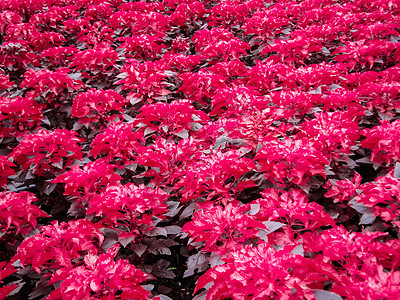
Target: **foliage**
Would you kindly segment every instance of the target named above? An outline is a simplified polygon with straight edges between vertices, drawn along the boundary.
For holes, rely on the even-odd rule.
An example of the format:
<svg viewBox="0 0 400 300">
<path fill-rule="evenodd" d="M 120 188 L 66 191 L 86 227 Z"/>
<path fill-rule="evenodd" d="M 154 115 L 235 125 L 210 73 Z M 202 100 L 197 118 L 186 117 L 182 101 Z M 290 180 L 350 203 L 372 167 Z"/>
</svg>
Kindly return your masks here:
<svg viewBox="0 0 400 300">
<path fill-rule="evenodd" d="M 400 47 L 399 2 L 386 0 L 279 0 L 268 2 L 257 0 L 169 0 L 155 1 L 103 0 L 2 0 L 0 7 L 0 241 L 2 260 L 0 264 L 0 299 L 256 299 L 396 299 L 400 290 L 400 205 L 400 104 Z"/>
</svg>

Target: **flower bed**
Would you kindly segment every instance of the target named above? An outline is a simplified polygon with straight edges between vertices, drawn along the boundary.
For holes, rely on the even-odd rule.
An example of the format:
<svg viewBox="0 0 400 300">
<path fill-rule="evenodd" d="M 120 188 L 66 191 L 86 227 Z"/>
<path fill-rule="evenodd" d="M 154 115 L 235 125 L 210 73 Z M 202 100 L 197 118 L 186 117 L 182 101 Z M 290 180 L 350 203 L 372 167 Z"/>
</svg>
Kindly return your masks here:
<svg viewBox="0 0 400 300">
<path fill-rule="evenodd" d="M 320 299 L 396 299 L 400 290 L 400 143 L 400 7 L 398 2 L 386 0 L 323 1 L 201 0 L 128 1 L 124 0 L 5 0 L 0 3 L 0 280 L 0 299 Z"/>
</svg>

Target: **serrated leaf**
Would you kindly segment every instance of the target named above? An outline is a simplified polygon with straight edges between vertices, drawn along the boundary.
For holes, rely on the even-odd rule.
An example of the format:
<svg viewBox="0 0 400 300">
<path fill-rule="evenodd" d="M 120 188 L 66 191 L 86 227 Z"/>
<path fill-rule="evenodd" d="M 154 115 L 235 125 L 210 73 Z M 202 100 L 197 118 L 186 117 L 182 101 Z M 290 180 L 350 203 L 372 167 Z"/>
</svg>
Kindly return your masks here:
<svg viewBox="0 0 400 300">
<path fill-rule="evenodd" d="M 200 119 L 197 115 L 193 114 L 192 115 L 192 120 L 195 121 L 201 121 L 201 117 Z"/>
<path fill-rule="evenodd" d="M 22 280 L 19 280 L 15 281 L 8 283 L 8 286 L 11 286 L 15 284 L 17 285 L 17 289 L 16 287 L 14 290 L 9 293 L 8 292 L 7 298 L 14 295 L 18 295 L 17 294 L 25 284 L 27 282 L 22 282 Z"/>
<path fill-rule="evenodd" d="M 132 244 L 130 247 L 140 258 L 146 250 L 147 248 L 147 246 L 142 244 Z"/>
<path fill-rule="evenodd" d="M 33 170 L 28 170 L 25 174 L 25 180 L 31 179 L 35 178 L 35 176 L 32 171 Z"/>
<path fill-rule="evenodd" d="M 174 133 L 174 135 L 175 135 L 182 138 L 183 139 L 187 139 L 189 138 L 189 134 L 187 130 L 185 129 L 182 130 L 182 131 L 178 133 Z"/>
<path fill-rule="evenodd" d="M 360 159 L 358 159 L 357 158 L 356 163 L 360 163 L 371 164 L 372 162 L 369 157 L 364 157 Z"/>
<path fill-rule="evenodd" d="M 164 125 L 163 124 L 162 129 L 165 133 L 169 133 L 168 132 L 170 125 Z"/>
<path fill-rule="evenodd" d="M 145 233 L 148 236 L 167 236 L 167 234 L 168 234 L 166 229 L 160 227 L 156 227 L 150 230 Z"/>
<path fill-rule="evenodd" d="M 51 126 L 51 124 L 48 118 L 45 118 L 41 120 L 41 122 L 49 126 Z"/>
<path fill-rule="evenodd" d="M 150 284 L 146 284 L 148 285 L 142 285 L 142 287 L 146 290 L 150 292 L 153 291 L 154 287 L 154 285 Z"/>
<path fill-rule="evenodd" d="M 328 165 L 325 165 L 324 167 L 325 175 L 328 176 L 335 175 L 335 173 L 331 171 L 332 169 L 333 168 Z"/>
<path fill-rule="evenodd" d="M 131 237 L 121 238 L 118 239 L 118 241 L 124 248 L 135 239 L 134 238 L 132 235 Z"/>
<path fill-rule="evenodd" d="M 371 224 L 375 221 L 376 217 L 373 213 L 374 212 L 368 211 L 367 212 L 363 214 L 360 220 L 359 225 L 367 225 Z"/>
<path fill-rule="evenodd" d="M 164 214 L 169 217 L 173 217 L 178 214 L 182 207 L 181 207 L 179 202 L 171 201 L 165 203 L 168 205 L 168 213 Z"/>
<path fill-rule="evenodd" d="M 119 74 L 115 77 L 121 79 L 125 79 L 127 77 L 128 73 L 126 72 L 124 72 Z"/>
<path fill-rule="evenodd" d="M 208 267 L 209 263 L 208 256 L 202 253 L 196 253 L 188 258 L 187 263 L 187 269 L 184 273 L 183 278 L 194 275 L 195 270 L 198 270 L 198 272 L 202 272 L 206 270 Z"/>
<path fill-rule="evenodd" d="M 271 233 L 271 232 L 265 229 L 259 229 L 259 233 L 258 236 L 261 240 L 266 241 L 268 241 L 268 234 Z"/>
<path fill-rule="evenodd" d="M 255 153 L 256 153 L 264 146 L 261 144 L 257 144 L 256 148 L 255 149 Z"/>
<path fill-rule="evenodd" d="M 206 300 L 206 295 L 207 297 L 208 290 L 204 290 L 206 291 L 203 291 L 199 294 L 192 299 L 194 300 Z"/>
<path fill-rule="evenodd" d="M 170 225 L 172 226 L 167 226 L 163 228 L 167 231 L 167 234 L 177 234 L 181 232 L 181 227 L 176 225 Z"/>
<path fill-rule="evenodd" d="M 346 160 L 348 167 L 352 169 L 356 168 L 357 166 L 356 162 L 352 159 L 348 157 L 347 156 Z"/>
<path fill-rule="evenodd" d="M 67 74 L 71 79 L 76 80 L 81 80 L 82 76 L 81 77 L 82 73 L 69 73 L 71 74 Z"/>
<path fill-rule="evenodd" d="M 331 53 L 326 47 L 322 47 L 322 52 L 326 55 L 332 54 Z"/>
<path fill-rule="evenodd" d="M 126 165 L 125 168 L 129 170 L 134 172 L 135 171 L 136 171 L 138 165 L 137 163 L 133 163 L 133 164 Z"/>
<path fill-rule="evenodd" d="M 263 222 L 263 223 L 267 228 L 270 232 L 273 232 L 279 229 L 283 226 L 286 224 L 284 224 L 279 222 L 271 221 L 267 221 Z"/>
<path fill-rule="evenodd" d="M 222 259 L 222 256 L 216 254 L 212 252 L 210 258 L 210 264 L 211 268 L 215 267 L 217 265 L 221 265 L 225 263 Z"/>
<path fill-rule="evenodd" d="M 141 100 L 141 99 L 134 97 L 133 96 L 130 100 L 131 105 L 134 105 L 142 101 Z"/>
<path fill-rule="evenodd" d="M 124 114 L 124 118 L 127 122 L 128 124 L 133 122 L 136 120 L 130 116 L 126 114 Z"/>
<path fill-rule="evenodd" d="M 260 209 L 260 204 L 258 203 L 254 204 L 250 204 L 251 208 L 249 212 L 249 215 L 254 215 L 258 213 Z"/>
<path fill-rule="evenodd" d="M 339 88 L 343 88 L 342 87 L 336 84 L 331 84 L 329 87 L 330 90 L 333 91 L 334 91 Z"/>
<path fill-rule="evenodd" d="M 378 111 L 378 114 L 381 120 L 389 120 L 389 121 L 393 119 L 393 115 L 381 112 L 382 111 Z"/>
<path fill-rule="evenodd" d="M 39 297 L 43 295 L 47 295 L 52 291 L 51 286 L 48 285 L 48 283 L 42 282 L 41 283 L 36 285 L 36 287 L 33 292 L 32 292 L 28 295 L 28 299 L 34 299 Z"/>
<path fill-rule="evenodd" d="M 197 131 L 201 129 L 203 126 L 200 124 L 195 122 L 191 122 L 190 124 L 191 128 L 193 131 Z"/>
<path fill-rule="evenodd" d="M 106 237 L 101 245 L 101 246 L 106 252 L 113 246 L 118 242 L 118 235 L 117 237 L 113 236 L 108 236 L 110 237 Z"/>
<path fill-rule="evenodd" d="M 76 131 L 82 129 L 80 128 L 84 127 L 84 124 L 83 123 L 75 122 L 72 129 Z M 48 125 L 50 125 L 49 123 Z"/>
<path fill-rule="evenodd" d="M 188 217 L 192 216 L 194 211 L 195 211 L 196 207 L 196 203 L 193 202 L 189 204 L 183 211 L 180 216 L 179 220 L 181 220 L 187 217 Z"/>
<path fill-rule="evenodd" d="M 342 300 L 342 297 L 341 297 L 335 293 L 323 290 L 315 289 L 313 289 L 313 291 L 315 295 L 316 300 Z"/>
<path fill-rule="evenodd" d="M 318 86 L 316 89 L 312 90 L 311 89 L 309 93 L 312 94 L 322 94 L 321 86 Z"/>
<path fill-rule="evenodd" d="M 149 128 L 146 128 L 144 131 L 144 136 L 146 136 L 150 135 L 156 131 Z"/>
<path fill-rule="evenodd" d="M 62 169 L 63 167 L 63 160 L 60 160 L 59 162 L 51 164 L 54 166 L 58 168 L 58 169 Z"/>
<path fill-rule="evenodd" d="M 245 146 L 247 145 L 243 139 L 237 138 L 238 139 L 233 139 L 230 141 L 233 145 L 238 146 Z M 252 150 L 248 151 L 250 150 L 247 151 L 249 152 Z"/>
<path fill-rule="evenodd" d="M 400 163 L 398 162 L 396 162 L 394 172 L 394 178 L 399 179 L 400 177 Z"/>
<path fill-rule="evenodd" d="M 304 249 L 302 244 L 298 245 L 291 251 L 291 254 L 299 255 L 304 256 Z"/>
<path fill-rule="evenodd" d="M 353 205 L 349 201 L 349 205 L 358 212 L 362 214 L 363 214 L 369 210 L 366 206 L 361 203 L 357 203 L 355 200 Z"/>
<path fill-rule="evenodd" d="M 224 149 L 226 144 L 227 143 L 231 141 L 231 139 L 225 136 L 221 136 L 217 138 L 214 145 L 214 148 L 218 148 L 217 149 L 221 147 L 221 149 Z"/>
</svg>

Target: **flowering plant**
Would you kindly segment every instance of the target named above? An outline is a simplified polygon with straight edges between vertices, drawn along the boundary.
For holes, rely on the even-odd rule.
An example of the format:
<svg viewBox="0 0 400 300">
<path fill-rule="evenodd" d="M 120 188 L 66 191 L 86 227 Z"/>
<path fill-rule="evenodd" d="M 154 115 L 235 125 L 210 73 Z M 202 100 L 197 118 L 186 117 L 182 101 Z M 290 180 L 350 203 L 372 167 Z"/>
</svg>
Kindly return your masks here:
<svg viewBox="0 0 400 300">
<path fill-rule="evenodd" d="M 156 300 L 189 299 L 396 299 L 400 290 L 400 208 L 399 203 L 400 157 L 400 66 L 400 4 L 391 0 L 274 0 L 160 0 L 154 1 L 98 0 L 2 0 L 0 6 L 0 254 L 0 299 L 152 299 Z"/>
</svg>

